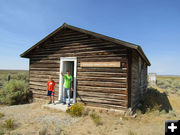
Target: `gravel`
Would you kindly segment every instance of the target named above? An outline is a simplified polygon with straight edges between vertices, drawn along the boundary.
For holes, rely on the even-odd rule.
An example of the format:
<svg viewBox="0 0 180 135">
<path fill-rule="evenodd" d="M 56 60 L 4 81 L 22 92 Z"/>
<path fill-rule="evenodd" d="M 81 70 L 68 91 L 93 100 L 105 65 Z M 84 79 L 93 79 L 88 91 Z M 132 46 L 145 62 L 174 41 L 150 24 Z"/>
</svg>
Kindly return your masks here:
<svg viewBox="0 0 180 135">
<path fill-rule="evenodd" d="M 41 106 L 43 105 L 39 103 L 32 103 L 30 104 L 16 105 L 4 107 L 0 107 L 0 112 L 6 114 L 4 115 L 6 116 L 1 119 L 3 120 L 7 119 L 12 118 L 19 123 L 23 124 L 26 123 L 37 123 L 40 125 L 47 124 L 63 126 L 68 126 L 78 121 L 78 118 L 76 118 L 72 117 L 67 114 L 63 112 L 53 112 L 52 110 L 48 109 L 43 109 Z"/>
<path fill-rule="evenodd" d="M 38 123 L 45 124 L 51 124 L 63 126 L 62 125 L 68 126 L 77 121 L 77 118 L 67 117 L 69 116 L 63 117 L 61 119 L 61 117 L 49 115 L 43 115 L 45 116 L 40 116 L 35 119 Z"/>
</svg>

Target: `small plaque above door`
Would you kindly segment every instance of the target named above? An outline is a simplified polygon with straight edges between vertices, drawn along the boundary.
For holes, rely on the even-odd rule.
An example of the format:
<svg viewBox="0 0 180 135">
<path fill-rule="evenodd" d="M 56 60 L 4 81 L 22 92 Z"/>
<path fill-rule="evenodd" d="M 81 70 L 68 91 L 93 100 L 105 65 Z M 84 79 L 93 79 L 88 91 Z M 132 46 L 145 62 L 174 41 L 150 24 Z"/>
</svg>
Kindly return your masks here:
<svg viewBox="0 0 180 135">
<path fill-rule="evenodd" d="M 80 67 L 120 67 L 120 62 L 80 62 Z"/>
</svg>

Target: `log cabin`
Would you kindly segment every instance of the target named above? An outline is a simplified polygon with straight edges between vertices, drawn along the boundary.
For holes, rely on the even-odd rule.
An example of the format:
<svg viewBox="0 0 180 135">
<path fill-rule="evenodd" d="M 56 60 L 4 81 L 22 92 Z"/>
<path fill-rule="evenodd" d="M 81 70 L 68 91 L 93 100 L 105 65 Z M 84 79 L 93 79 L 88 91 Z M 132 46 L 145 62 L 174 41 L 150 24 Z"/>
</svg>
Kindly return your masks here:
<svg viewBox="0 0 180 135">
<path fill-rule="evenodd" d="M 133 108 L 137 105 L 139 101 L 147 91 L 147 68 L 151 65 L 148 59 L 139 45 L 134 44 L 100 34 L 83 29 L 64 23 L 64 24 L 44 38 L 20 55 L 22 58 L 29 58 L 29 86 L 33 93 L 33 98 L 47 99 L 46 85 L 49 75 L 53 76 L 54 80 L 56 84 L 55 89 L 55 99 L 61 101 L 62 101 L 63 85 L 63 78 L 61 72 L 65 72 L 69 69 L 73 78 L 73 84 L 74 90 L 71 95 L 71 99 L 73 103 L 80 102 L 88 106 L 121 110 L 126 110 L 129 108 Z"/>
</svg>

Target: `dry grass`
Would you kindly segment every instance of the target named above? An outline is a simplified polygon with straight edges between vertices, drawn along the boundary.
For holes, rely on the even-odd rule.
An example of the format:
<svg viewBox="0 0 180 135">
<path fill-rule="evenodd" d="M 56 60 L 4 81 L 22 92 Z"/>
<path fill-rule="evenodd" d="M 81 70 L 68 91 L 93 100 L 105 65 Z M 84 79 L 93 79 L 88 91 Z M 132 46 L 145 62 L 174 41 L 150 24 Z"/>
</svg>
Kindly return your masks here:
<svg viewBox="0 0 180 135">
<path fill-rule="evenodd" d="M 96 126 L 102 125 L 104 123 L 102 123 L 100 115 L 99 115 L 95 112 L 91 112 L 93 113 L 89 113 L 91 114 L 89 115 L 91 119 L 92 119 Z"/>
<path fill-rule="evenodd" d="M 14 129 L 15 126 L 14 121 L 13 119 L 9 119 L 5 120 L 5 123 L 3 125 L 3 127 L 10 130 Z"/>
<path fill-rule="evenodd" d="M 5 116 L 4 113 L 0 113 L 0 118 L 1 118 Z"/>
</svg>

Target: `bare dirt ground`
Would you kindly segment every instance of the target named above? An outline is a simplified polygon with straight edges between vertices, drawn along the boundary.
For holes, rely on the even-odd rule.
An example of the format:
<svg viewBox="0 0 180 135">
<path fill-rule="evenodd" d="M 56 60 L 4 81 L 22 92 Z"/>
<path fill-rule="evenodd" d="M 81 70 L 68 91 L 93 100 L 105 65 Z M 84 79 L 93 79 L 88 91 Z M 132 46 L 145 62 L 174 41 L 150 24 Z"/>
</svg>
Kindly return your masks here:
<svg viewBox="0 0 180 135">
<path fill-rule="evenodd" d="M 77 118 L 73 118 L 71 117 L 67 114 L 63 112 L 53 110 L 43 109 L 41 103 L 30 103 L 32 104 L 19 105 L 4 107 L 0 107 L 0 113 L 3 113 L 5 116 L 2 118 L 0 120 L 1 123 L 5 122 L 5 120 L 9 119 L 13 119 L 15 123 L 15 128 L 14 130 L 10 130 L 11 133 L 16 133 L 24 135 L 34 135 L 39 134 L 39 131 L 43 129 L 41 128 L 48 128 L 49 130 L 49 134 L 54 134 L 53 131 L 53 130 L 57 130 L 54 128 L 60 128 L 60 130 L 62 126 L 68 126 L 77 121 L 79 119 Z"/>
<path fill-rule="evenodd" d="M 8 106 L 9 107 L 0 106 L 0 113 L 2 113 L 6 116 L 0 118 L 0 124 L 4 123 L 6 119 L 13 118 L 15 123 L 15 128 L 12 130 L 5 130 L 11 134 L 15 133 L 21 135 L 38 135 L 42 129 L 47 129 L 48 134 L 53 135 L 57 134 L 57 130 L 61 130 L 61 135 L 119 135 L 164 135 L 165 129 L 164 124 L 165 126 L 165 120 L 170 119 L 180 119 L 180 106 L 179 102 L 180 100 L 180 96 L 174 94 L 170 94 L 168 98 L 173 109 L 175 110 L 176 116 L 165 113 L 161 114 L 155 111 L 155 112 L 144 114 L 140 114 L 135 118 L 128 118 L 123 116 L 119 114 L 107 113 L 103 113 L 97 112 L 101 117 L 102 125 L 96 126 L 94 122 L 91 119 L 89 115 L 78 118 L 73 118 L 64 112 L 46 109 L 42 108 L 42 103 L 33 103 L 24 105 Z"/>
</svg>

